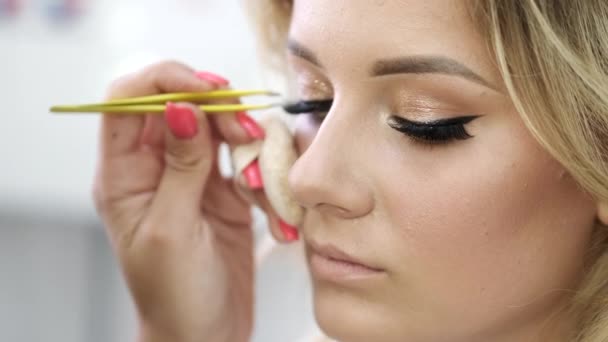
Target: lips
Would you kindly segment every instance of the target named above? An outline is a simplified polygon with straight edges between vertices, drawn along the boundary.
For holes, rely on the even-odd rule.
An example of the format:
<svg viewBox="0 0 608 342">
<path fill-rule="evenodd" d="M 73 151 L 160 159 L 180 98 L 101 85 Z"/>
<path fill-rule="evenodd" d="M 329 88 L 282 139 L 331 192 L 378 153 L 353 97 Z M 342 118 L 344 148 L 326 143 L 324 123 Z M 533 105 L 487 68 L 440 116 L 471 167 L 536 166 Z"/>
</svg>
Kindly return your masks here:
<svg viewBox="0 0 608 342">
<path fill-rule="evenodd" d="M 342 250 L 331 244 L 324 244 L 318 243 L 314 241 L 307 241 L 308 246 L 309 246 L 312 253 L 325 259 L 357 268 L 366 269 L 373 272 L 383 272 L 384 270 L 347 253 Z"/>
</svg>

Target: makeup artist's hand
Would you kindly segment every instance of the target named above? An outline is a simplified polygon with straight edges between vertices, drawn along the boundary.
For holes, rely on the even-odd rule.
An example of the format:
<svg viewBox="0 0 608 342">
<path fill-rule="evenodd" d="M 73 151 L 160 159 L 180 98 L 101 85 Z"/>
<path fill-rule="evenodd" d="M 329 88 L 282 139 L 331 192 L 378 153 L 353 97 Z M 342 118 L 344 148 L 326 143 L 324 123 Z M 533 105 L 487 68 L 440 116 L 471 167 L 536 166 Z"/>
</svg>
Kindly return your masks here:
<svg viewBox="0 0 608 342">
<path fill-rule="evenodd" d="M 263 136 L 263 132 L 247 114 L 207 116 L 191 104 L 168 104 L 166 115 L 104 115 L 102 121 L 100 159 L 94 190 L 95 202 L 106 227 L 136 305 L 141 325 L 141 341 L 247 341 L 252 330 L 253 276 L 253 245 L 250 206 L 237 192 L 233 180 L 224 178 L 219 172 L 217 162 L 218 145 L 223 142 L 233 145 L 246 143 Z M 172 92 L 207 91 L 228 86 L 227 81 L 213 74 L 195 71 L 176 62 L 164 62 L 118 80 L 110 88 L 109 99 Z"/>
</svg>

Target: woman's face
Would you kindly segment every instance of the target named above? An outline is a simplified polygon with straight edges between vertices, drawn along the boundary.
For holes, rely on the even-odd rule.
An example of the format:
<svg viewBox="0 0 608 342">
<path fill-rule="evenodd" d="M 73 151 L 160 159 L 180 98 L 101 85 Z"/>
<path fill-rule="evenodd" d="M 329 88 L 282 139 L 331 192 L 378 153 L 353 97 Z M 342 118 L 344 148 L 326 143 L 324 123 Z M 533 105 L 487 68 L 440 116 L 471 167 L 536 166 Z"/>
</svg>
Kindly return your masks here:
<svg viewBox="0 0 608 342">
<path fill-rule="evenodd" d="M 296 132 L 301 155 L 290 173 L 290 185 L 298 201 L 308 209 L 302 230 L 314 284 L 315 312 L 321 328 L 332 337 L 350 341 L 532 341 L 547 318 L 558 310 L 569 290 L 576 286 L 595 219 L 596 205 L 578 187 L 565 170 L 538 145 L 523 124 L 508 96 L 482 37 L 475 30 L 462 2 L 446 0 L 355 1 L 349 0 L 296 0 L 290 35 L 290 61 L 299 98 L 306 100 L 334 99 L 330 112 L 299 116 Z M 549 330 L 561 336 L 556 327 L 567 327 L 563 320 Z"/>
</svg>

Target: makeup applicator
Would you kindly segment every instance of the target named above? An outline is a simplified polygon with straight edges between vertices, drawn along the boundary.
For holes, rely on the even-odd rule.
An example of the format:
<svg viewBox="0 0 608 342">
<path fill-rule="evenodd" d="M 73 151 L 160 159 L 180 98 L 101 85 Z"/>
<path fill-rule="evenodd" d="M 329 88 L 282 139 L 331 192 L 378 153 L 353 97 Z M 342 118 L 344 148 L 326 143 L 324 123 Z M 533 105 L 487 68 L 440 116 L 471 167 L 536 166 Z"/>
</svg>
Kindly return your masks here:
<svg viewBox="0 0 608 342">
<path fill-rule="evenodd" d="M 297 159 L 297 154 L 292 135 L 284 122 L 277 117 L 270 116 L 260 121 L 260 125 L 265 129 L 265 137 L 264 141 L 258 140 L 251 143 L 237 146 L 232 150 L 231 157 L 235 174 L 239 175 L 250 165 L 257 160 L 263 180 L 265 193 L 272 207 L 284 222 L 295 227 L 301 225 L 305 211 L 294 199 L 288 185 L 288 172 Z"/>
</svg>

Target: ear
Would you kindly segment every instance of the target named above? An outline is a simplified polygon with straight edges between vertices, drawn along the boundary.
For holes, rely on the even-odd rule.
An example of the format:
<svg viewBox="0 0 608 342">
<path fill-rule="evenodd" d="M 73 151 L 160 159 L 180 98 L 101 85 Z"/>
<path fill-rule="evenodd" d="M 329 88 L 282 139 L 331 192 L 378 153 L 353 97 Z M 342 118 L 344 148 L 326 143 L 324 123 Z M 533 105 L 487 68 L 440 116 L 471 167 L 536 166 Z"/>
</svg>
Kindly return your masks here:
<svg viewBox="0 0 608 342">
<path fill-rule="evenodd" d="M 598 218 L 601 223 L 608 226 L 608 201 L 603 201 L 598 204 Z"/>
</svg>

